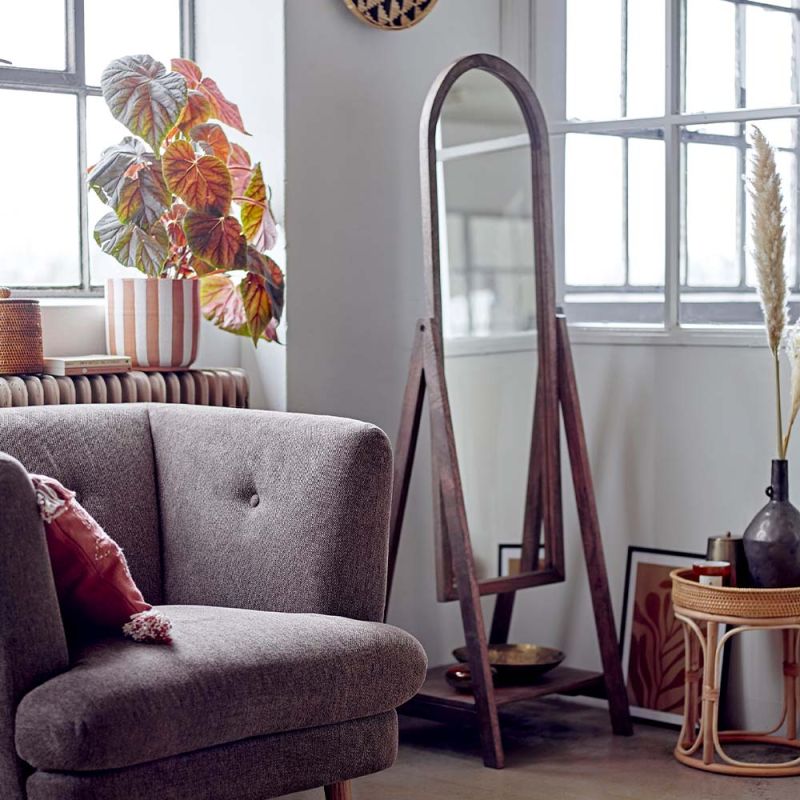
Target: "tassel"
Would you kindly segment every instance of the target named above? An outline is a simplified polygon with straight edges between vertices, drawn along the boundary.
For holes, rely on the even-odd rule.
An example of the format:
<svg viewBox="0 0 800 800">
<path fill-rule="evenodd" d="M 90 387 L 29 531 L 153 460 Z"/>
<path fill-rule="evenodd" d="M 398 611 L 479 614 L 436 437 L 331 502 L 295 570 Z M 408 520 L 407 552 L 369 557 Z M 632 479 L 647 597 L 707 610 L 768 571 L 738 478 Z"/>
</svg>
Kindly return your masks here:
<svg viewBox="0 0 800 800">
<path fill-rule="evenodd" d="M 172 626 L 168 618 L 154 609 L 131 615 L 129 622 L 122 627 L 124 635 L 129 637 L 138 642 L 172 643 L 170 633 Z"/>
<path fill-rule="evenodd" d="M 52 523 L 55 519 L 66 511 L 68 501 L 60 497 L 53 488 L 42 481 L 34 478 L 35 493 L 40 515 L 43 520 L 48 523 Z"/>
</svg>

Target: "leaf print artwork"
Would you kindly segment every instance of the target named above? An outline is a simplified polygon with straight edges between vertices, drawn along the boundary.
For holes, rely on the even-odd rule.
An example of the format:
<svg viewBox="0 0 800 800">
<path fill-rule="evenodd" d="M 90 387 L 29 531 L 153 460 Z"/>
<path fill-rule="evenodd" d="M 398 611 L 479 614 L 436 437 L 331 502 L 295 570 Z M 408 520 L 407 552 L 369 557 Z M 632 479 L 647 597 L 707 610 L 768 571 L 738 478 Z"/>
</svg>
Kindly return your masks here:
<svg viewBox="0 0 800 800">
<path fill-rule="evenodd" d="M 656 564 L 639 563 L 636 576 L 627 688 L 632 705 L 665 712 L 682 713 L 684 697 L 684 645 L 681 624 L 672 613 L 670 567 Z"/>
</svg>

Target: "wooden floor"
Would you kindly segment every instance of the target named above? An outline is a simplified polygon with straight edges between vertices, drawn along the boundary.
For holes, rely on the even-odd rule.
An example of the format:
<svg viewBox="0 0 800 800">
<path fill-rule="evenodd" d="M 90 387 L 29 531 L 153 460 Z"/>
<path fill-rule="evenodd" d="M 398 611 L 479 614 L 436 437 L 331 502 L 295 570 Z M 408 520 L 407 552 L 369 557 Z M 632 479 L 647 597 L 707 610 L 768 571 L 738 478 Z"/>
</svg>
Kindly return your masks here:
<svg viewBox="0 0 800 800">
<path fill-rule="evenodd" d="M 711 775 L 679 765 L 671 756 L 676 731 L 639 723 L 634 738 L 611 737 L 605 712 L 566 700 L 550 699 L 515 706 L 502 713 L 508 767 L 500 772 L 482 767 L 477 738 L 468 731 L 401 717 L 401 747 L 396 765 L 388 771 L 353 781 L 353 800 L 688 800 L 796 800 L 800 795 L 800 778 L 744 779 Z M 321 790 L 291 795 L 292 800 L 324 800 Z M 747 758 L 742 750 L 735 750 L 737 757 Z"/>
</svg>

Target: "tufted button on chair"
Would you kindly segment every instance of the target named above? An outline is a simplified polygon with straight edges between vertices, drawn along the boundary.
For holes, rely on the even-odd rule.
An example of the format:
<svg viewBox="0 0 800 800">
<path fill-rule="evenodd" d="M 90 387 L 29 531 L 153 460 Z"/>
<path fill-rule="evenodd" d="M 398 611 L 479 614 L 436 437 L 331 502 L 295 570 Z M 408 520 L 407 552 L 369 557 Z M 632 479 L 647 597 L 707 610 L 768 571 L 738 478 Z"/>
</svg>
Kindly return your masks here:
<svg viewBox="0 0 800 800">
<path fill-rule="evenodd" d="M 396 707 L 410 698 L 424 681 L 425 653 L 410 635 L 381 623 L 385 590 L 388 513 L 391 487 L 391 451 L 384 433 L 364 423 L 326 417 L 186 406 L 122 405 L 25 408 L 0 411 L 0 570 L 0 797 L 7 800 L 258 800 L 325 785 L 328 798 L 349 798 L 349 780 L 391 766 L 397 752 Z M 83 504 L 125 551 L 134 578 L 148 601 L 160 607 L 173 623 L 173 645 L 139 644 L 116 636 L 69 641 L 61 621 L 44 536 L 28 471 L 51 475 L 77 492 Z"/>
</svg>

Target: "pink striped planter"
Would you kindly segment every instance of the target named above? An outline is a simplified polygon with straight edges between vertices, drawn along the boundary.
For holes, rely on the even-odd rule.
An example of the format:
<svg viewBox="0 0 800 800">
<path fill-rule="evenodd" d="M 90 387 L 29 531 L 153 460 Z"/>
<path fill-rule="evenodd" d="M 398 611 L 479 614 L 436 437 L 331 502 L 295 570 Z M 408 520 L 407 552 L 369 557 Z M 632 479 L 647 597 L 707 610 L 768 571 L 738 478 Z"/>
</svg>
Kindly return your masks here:
<svg viewBox="0 0 800 800">
<path fill-rule="evenodd" d="M 112 278 L 106 282 L 106 339 L 108 354 L 131 356 L 133 367 L 156 369 L 179 369 L 189 367 L 196 359 L 200 319 L 199 282 L 195 280 L 158 279 L 153 278 Z"/>
</svg>

